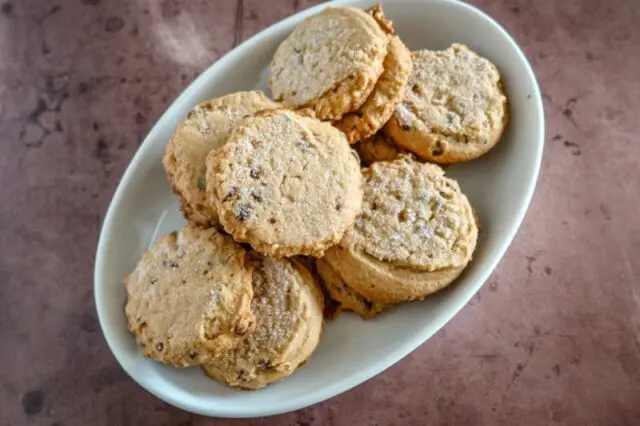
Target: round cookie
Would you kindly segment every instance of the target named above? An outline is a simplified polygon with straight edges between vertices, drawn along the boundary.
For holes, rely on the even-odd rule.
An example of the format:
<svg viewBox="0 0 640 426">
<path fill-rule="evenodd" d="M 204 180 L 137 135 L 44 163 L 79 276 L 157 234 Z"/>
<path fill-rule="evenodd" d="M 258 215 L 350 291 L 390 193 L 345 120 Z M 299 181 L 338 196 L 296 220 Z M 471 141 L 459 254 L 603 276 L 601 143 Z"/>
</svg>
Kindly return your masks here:
<svg viewBox="0 0 640 426">
<path fill-rule="evenodd" d="M 383 161 L 390 161 L 395 159 L 401 154 L 405 152 L 405 150 L 396 145 L 390 138 L 383 133 L 379 132 L 368 138 L 355 144 L 354 148 L 359 155 L 363 165 L 368 166 L 374 162 Z"/>
<path fill-rule="evenodd" d="M 263 112 L 247 119 L 235 128 L 225 146 L 207 158 L 209 193 L 217 208 L 222 226 L 236 241 L 249 243 L 257 252 L 273 257 L 304 255 L 322 256 L 324 250 L 338 242 L 353 224 L 362 204 L 362 181 L 359 162 L 342 133 L 329 124 L 285 110 Z"/>
<path fill-rule="evenodd" d="M 209 203 L 206 195 L 205 158 L 210 151 L 218 149 L 224 145 L 233 126 L 244 117 L 263 110 L 278 108 L 279 104 L 267 98 L 262 92 L 252 91 L 235 93 L 201 103 L 192 109 L 185 120 L 180 123 L 168 144 L 163 159 L 163 163 L 173 191 L 180 196 L 183 214 L 190 222 L 204 226 L 210 226 L 217 223 L 217 215 L 213 207 Z"/>
<path fill-rule="evenodd" d="M 202 366 L 203 370 L 209 377 L 231 386 L 248 389 L 258 389 L 292 374 L 296 368 L 307 360 L 318 344 L 321 335 L 323 323 L 323 297 L 314 279 L 307 269 L 293 261 L 285 259 L 278 260 L 266 258 L 257 263 L 253 275 L 253 284 L 254 296 L 251 306 L 256 318 L 256 329 L 236 348 L 229 351 Z"/>
<path fill-rule="evenodd" d="M 383 310 L 385 306 L 367 299 L 362 295 L 346 284 L 340 276 L 339 272 L 335 271 L 325 259 L 319 259 L 317 262 L 317 271 L 322 280 L 323 287 L 330 298 L 338 303 L 340 308 L 354 312 L 364 319 L 368 319 L 372 318 Z"/>
<path fill-rule="evenodd" d="M 385 127 L 385 131 L 400 145 L 427 160 L 442 164 L 462 162 L 476 158 L 489 151 L 499 140 L 508 120 L 507 100 L 498 71 L 492 63 L 460 44 L 455 44 L 443 51 L 422 50 L 414 53 L 413 71 L 402 101 Z"/>
<path fill-rule="evenodd" d="M 201 364 L 219 352 L 233 347 L 252 329 L 255 319 L 250 307 L 253 294 L 251 280 L 253 268 L 247 264 L 245 250 L 231 239 L 212 228 L 205 229 L 189 226 L 165 236 L 149 251 L 143 255 L 132 274 L 124 280 L 128 296 L 125 309 L 129 330 L 135 337 L 147 357 L 179 367 Z"/>
<path fill-rule="evenodd" d="M 388 52 L 383 63 L 383 71 L 376 83 L 371 94 L 365 102 L 358 110 L 346 114 L 339 120 L 333 124 L 345 133 L 351 144 L 371 136 L 377 132 L 389 119 L 402 98 L 412 69 L 412 54 L 398 36 L 392 36 L 388 48 Z M 391 25 L 384 17 L 381 7 L 377 5 L 370 12 L 380 24 L 382 28 L 392 32 Z"/>
<path fill-rule="evenodd" d="M 344 114 L 358 109 L 366 100 L 383 70 L 383 61 L 387 53 L 388 37 L 373 17 L 359 9 L 342 7 L 340 8 L 329 8 L 304 20 L 280 45 L 276 51 L 272 61 L 269 82 L 274 99 L 281 101 L 295 108 L 310 108 L 320 120 L 339 120 Z"/>
<path fill-rule="evenodd" d="M 393 161 L 376 163 L 362 172 L 365 180 L 363 210 L 355 225 L 347 234 L 340 245 L 327 250 L 324 259 L 340 276 L 345 284 L 369 301 L 385 305 L 422 298 L 448 285 L 459 275 L 470 260 L 476 245 L 478 231 L 472 208 L 456 182 L 444 176 L 442 169 L 438 165 L 420 163 L 409 156 L 403 156 Z"/>
</svg>

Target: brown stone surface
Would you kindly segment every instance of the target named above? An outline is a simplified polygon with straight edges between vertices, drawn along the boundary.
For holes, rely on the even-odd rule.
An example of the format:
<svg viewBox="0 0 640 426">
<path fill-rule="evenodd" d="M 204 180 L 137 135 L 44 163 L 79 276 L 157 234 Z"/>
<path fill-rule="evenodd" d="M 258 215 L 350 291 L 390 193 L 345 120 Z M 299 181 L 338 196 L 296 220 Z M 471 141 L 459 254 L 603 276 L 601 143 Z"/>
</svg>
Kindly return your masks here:
<svg viewBox="0 0 640 426">
<path fill-rule="evenodd" d="M 388 371 L 351 391 L 319 405 L 290 414 L 250 421 L 246 424 L 322 425 L 415 424 L 640 425 L 640 98 L 640 3 L 636 0 L 579 1 L 477 0 L 473 2 L 498 19 L 519 40 L 537 72 L 544 94 L 548 131 L 542 173 L 533 203 L 522 228 L 503 261 L 472 303 L 426 344 Z M 92 272 L 99 225 L 120 177 L 146 132 L 170 103 L 197 74 L 231 48 L 260 29 L 310 4 L 303 0 L 256 1 L 84 0 L 0 0 L 0 425 L 170 425 L 239 424 L 243 421 L 213 421 L 178 410 L 153 398 L 123 373 L 103 341 L 93 305 Z"/>
</svg>

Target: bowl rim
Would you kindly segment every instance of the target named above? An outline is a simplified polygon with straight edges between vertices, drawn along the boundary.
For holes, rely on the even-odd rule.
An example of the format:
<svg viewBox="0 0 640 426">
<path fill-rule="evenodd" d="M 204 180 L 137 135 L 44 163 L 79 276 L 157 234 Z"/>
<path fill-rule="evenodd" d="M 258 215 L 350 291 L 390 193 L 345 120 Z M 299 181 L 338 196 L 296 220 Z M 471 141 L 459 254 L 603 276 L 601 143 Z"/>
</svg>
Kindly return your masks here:
<svg viewBox="0 0 640 426">
<path fill-rule="evenodd" d="M 221 408 L 212 409 L 176 398 L 168 392 L 154 388 L 138 380 L 135 372 L 128 368 L 111 332 L 106 309 L 101 302 L 98 289 L 104 287 L 102 276 L 107 264 L 106 254 L 107 246 L 111 243 L 115 212 L 120 209 L 127 184 L 132 179 L 144 157 L 143 153 L 159 131 L 159 124 L 174 114 L 176 109 L 195 93 L 201 91 L 206 82 L 228 63 L 233 61 L 244 50 L 297 21 L 330 6 L 350 5 L 355 0 L 335 0 L 303 10 L 275 23 L 254 35 L 231 50 L 203 71 L 172 103 L 160 117 L 143 140 L 120 180 L 106 213 L 99 236 L 94 269 L 94 299 L 101 330 L 109 348 L 121 367 L 135 381 L 146 390 L 163 401 L 180 408 L 200 415 L 233 418 L 243 418 L 274 415 L 294 411 L 323 401 L 345 392 L 388 369 L 424 343 L 454 317 L 464 307 L 492 273 L 512 242 L 530 205 L 539 176 L 544 145 L 545 121 L 541 92 L 531 65 L 514 39 L 499 23 L 478 8 L 459 0 L 430 0 L 430 2 L 449 3 L 473 13 L 497 29 L 515 51 L 525 70 L 532 87 L 531 100 L 540 119 L 537 125 L 538 142 L 532 160 L 534 164 L 533 175 L 526 188 L 524 200 L 514 213 L 513 225 L 505 232 L 507 238 L 486 262 L 487 266 L 477 280 L 473 290 L 462 296 L 454 307 L 441 316 L 439 320 L 427 325 L 409 340 L 373 363 L 367 364 L 347 379 L 319 389 L 314 393 L 284 402 L 276 407 L 246 407 L 241 410 Z"/>
</svg>

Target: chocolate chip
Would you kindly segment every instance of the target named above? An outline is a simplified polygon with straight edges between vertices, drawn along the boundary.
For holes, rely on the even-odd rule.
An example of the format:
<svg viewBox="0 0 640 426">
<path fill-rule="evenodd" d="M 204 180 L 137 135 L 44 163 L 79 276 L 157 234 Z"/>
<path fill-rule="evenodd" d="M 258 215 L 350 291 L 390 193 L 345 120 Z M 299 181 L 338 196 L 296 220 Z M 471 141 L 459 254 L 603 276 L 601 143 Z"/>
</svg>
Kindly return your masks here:
<svg viewBox="0 0 640 426">
<path fill-rule="evenodd" d="M 245 221 L 247 219 L 251 216 L 252 210 L 251 206 L 247 204 L 240 204 L 237 212 L 235 216 L 237 220 L 241 221 Z"/>
<path fill-rule="evenodd" d="M 444 150 L 441 142 L 439 141 L 438 140 L 433 148 L 432 146 L 431 152 L 432 150 L 432 155 L 435 157 L 441 156 L 444 152 Z"/>
<path fill-rule="evenodd" d="M 364 299 L 363 302 L 367 311 L 371 311 L 373 307 L 373 303 L 370 301 L 366 299 Z"/>
<path fill-rule="evenodd" d="M 262 170 L 259 168 L 252 168 L 250 172 L 250 177 L 254 179 L 257 179 L 261 177 L 262 175 Z"/>
<path fill-rule="evenodd" d="M 273 225 L 273 224 L 277 223 L 277 220 L 275 218 L 271 217 L 269 220 L 269 223 Z"/>
<path fill-rule="evenodd" d="M 197 355 L 197 353 L 195 352 L 190 352 L 189 354 L 189 358 L 191 359 L 195 359 Z"/>
<path fill-rule="evenodd" d="M 236 326 L 234 331 L 236 335 L 240 335 L 240 336 L 245 334 L 249 331 L 251 324 L 245 321 L 241 322 L 239 322 Z"/>
<path fill-rule="evenodd" d="M 263 200 L 262 196 L 257 190 L 253 190 L 251 194 L 252 198 L 256 201 L 258 202 L 262 202 Z"/>
<path fill-rule="evenodd" d="M 266 369 L 270 369 L 274 367 L 274 366 L 270 361 L 266 360 L 259 360 L 258 363 L 258 367 L 261 368 Z"/>
<path fill-rule="evenodd" d="M 205 190 L 206 188 L 206 179 L 203 177 L 199 177 L 197 181 L 197 187 L 201 190 Z"/>
<path fill-rule="evenodd" d="M 225 202 L 227 202 L 228 201 L 238 193 L 238 188 L 236 187 L 231 187 L 229 191 L 222 201 Z"/>
<path fill-rule="evenodd" d="M 159 352 L 163 351 L 164 347 L 163 343 L 161 342 L 156 345 L 156 350 Z"/>
</svg>

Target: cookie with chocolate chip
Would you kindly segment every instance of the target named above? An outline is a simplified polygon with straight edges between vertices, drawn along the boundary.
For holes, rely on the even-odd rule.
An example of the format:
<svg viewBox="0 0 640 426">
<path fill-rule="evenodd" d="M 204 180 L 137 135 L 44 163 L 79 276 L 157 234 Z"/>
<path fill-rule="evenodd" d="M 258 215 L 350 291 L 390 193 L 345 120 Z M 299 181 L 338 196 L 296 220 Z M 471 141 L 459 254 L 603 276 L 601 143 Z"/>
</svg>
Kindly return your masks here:
<svg viewBox="0 0 640 426">
<path fill-rule="evenodd" d="M 368 98 L 358 110 L 346 114 L 339 120 L 334 122 L 335 126 L 346 134 L 350 143 L 354 143 L 374 135 L 389 119 L 403 97 L 412 67 L 412 54 L 392 29 L 391 22 L 386 19 L 379 4 L 368 11 L 385 31 L 389 32 L 390 40 L 387 53 L 383 62 L 383 70 Z"/>
<path fill-rule="evenodd" d="M 455 181 L 446 177 L 441 167 L 416 161 L 410 156 L 403 156 L 393 161 L 375 163 L 369 168 L 362 171 L 365 180 L 363 210 L 355 225 L 338 245 L 328 250 L 318 266 L 323 277 L 327 276 L 321 265 L 326 262 L 337 273 L 345 287 L 378 309 L 402 302 L 421 299 L 449 285 L 462 271 L 470 261 L 476 246 L 478 231 L 473 209 Z M 362 310 L 350 308 L 360 314 Z"/>
<path fill-rule="evenodd" d="M 209 377 L 231 386 L 247 389 L 258 389 L 289 376 L 303 363 L 307 361 L 319 343 L 323 325 L 323 295 L 310 272 L 303 266 L 287 259 L 273 259 L 266 258 L 256 261 L 253 276 L 254 297 L 250 306 L 256 317 L 256 327 L 239 346 L 224 353 L 202 366 L 203 370 Z"/>
<path fill-rule="evenodd" d="M 217 214 L 208 201 L 206 195 L 206 174 L 205 160 L 210 151 L 219 149 L 224 145 L 233 126 L 244 117 L 263 110 L 279 108 L 279 104 L 267 98 L 261 91 L 248 91 L 230 94 L 200 103 L 189 111 L 186 118 L 180 123 L 166 147 L 163 164 L 173 191 L 179 196 L 183 213 L 188 221 L 201 226 L 217 225 Z"/>
<path fill-rule="evenodd" d="M 274 99 L 281 101 L 293 108 L 310 108 L 318 118 L 325 120 L 339 120 L 344 114 L 358 109 L 368 98 L 383 69 L 383 61 L 387 53 L 389 38 L 372 16 L 359 9 L 347 7 L 325 8 L 322 12 L 305 19 L 278 47 L 271 63 L 269 83 Z"/>
<path fill-rule="evenodd" d="M 200 364 L 209 360 L 217 354 L 235 347 L 253 329 L 255 318 L 250 306 L 253 295 L 251 282 L 253 268 L 245 257 L 246 251 L 228 236 L 221 234 L 213 228 L 207 229 L 189 226 L 163 237 L 154 247 L 142 256 L 135 269 L 124 281 L 127 292 L 125 311 L 129 330 L 136 338 L 145 356 L 161 362 L 183 367 Z"/>
<path fill-rule="evenodd" d="M 249 243 L 257 252 L 273 257 L 304 255 L 321 256 L 326 249 L 337 243 L 353 224 L 362 204 L 362 180 L 357 156 L 351 149 L 343 133 L 327 123 L 286 110 L 267 111 L 246 119 L 233 130 L 226 145 L 207 159 L 208 192 L 217 209 L 221 225 L 236 241 Z"/>
<path fill-rule="evenodd" d="M 413 70 L 402 100 L 384 129 L 397 144 L 429 161 L 443 164 L 463 162 L 479 157 L 494 147 L 499 140 L 507 124 L 509 115 L 507 100 L 499 72 L 492 63 L 461 44 L 455 44 L 443 51 L 425 50 L 414 52 Z"/>
</svg>

